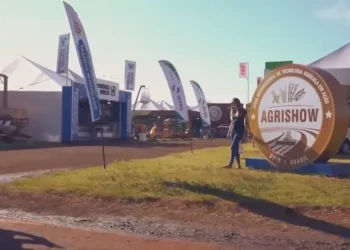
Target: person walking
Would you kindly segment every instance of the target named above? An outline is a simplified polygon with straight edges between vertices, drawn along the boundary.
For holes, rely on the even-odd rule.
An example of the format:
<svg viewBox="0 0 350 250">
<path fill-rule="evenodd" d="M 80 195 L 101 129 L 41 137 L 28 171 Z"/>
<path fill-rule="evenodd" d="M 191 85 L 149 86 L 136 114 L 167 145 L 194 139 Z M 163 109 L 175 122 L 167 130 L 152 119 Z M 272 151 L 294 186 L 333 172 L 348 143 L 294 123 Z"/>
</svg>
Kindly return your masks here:
<svg viewBox="0 0 350 250">
<path fill-rule="evenodd" d="M 247 112 L 246 111 L 243 107 L 239 99 L 237 98 L 232 99 L 230 115 L 231 122 L 229 130 L 227 135 L 231 140 L 231 152 L 230 161 L 226 168 L 232 168 L 234 162 L 235 160 L 237 164 L 236 168 L 241 168 L 240 157 L 240 143 L 243 137 L 245 129 L 246 117 Z"/>
</svg>

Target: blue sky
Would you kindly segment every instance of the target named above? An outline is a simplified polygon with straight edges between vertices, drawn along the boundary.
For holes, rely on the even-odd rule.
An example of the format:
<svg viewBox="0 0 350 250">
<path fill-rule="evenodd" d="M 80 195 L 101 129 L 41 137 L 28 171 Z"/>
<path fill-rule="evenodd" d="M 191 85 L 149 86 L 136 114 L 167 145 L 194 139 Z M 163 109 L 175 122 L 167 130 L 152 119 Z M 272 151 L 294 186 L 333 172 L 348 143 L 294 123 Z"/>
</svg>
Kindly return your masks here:
<svg viewBox="0 0 350 250">
<path fill-rule="evenodd" d="M 67 0 L 79 14 L 87 34 L 97 75 L 104 75 L 118 81 L 124 86 L 124 59 L 137 60 L 137 69 L 136 82 L 137 86 L 144 84 L 150 89 L 151 97 L 156 100 L 171 100 L 166 81 L 157 60 L 166 59 L 173 63 L 181 76 L 189 104 L 195 104 L 195 97 L 188 80 L 196 80 L 202 87 L 209 101 L 216 102 L 226 102 L 237 96 L 245 102 L 247 98 L 247 81 L 238 77 L 239 62 L 250 62 L 250 94 L 252 95 L 256 85 L 256 77 L 263 75 L 264 61 L 285 60 L 293 60 L 298 63 L 308 64 L 349 42 L 350 34 L 350 1 L 326 0 L 192 0 L 102 0 L 97 1 Z M 23 55 L 51 69 L 55 68 L 57 52 L 58 35 L 70 32 L 62 1 L 54 0 L 0 0 L 1 9 L 7 9 L 1 15 L 0 27 L 2 32 L 1 45 L 0 69 L 4 67 L 19 56 Z M 70 60 L 70 67 L 80 73 L 75 48 L 71 45 Z"/>
</svg>

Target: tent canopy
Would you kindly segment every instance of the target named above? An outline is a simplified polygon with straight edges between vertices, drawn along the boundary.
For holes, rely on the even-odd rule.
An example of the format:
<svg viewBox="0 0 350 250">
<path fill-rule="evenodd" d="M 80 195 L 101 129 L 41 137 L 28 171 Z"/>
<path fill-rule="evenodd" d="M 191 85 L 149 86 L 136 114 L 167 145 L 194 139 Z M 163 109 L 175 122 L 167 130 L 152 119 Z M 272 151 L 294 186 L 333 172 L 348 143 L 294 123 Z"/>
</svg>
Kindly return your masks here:
<svg viewBox="0 0 350 250">
<path fill-rule="evenodd" d="M 142 111 L 157 111 L 162 110 L 160 105 L 156 102 L 152 100 L 150 100 L 150 101 L 146 103 L 142 102 L 138 102 L 136 105 L 135 110 Z"/>
<path fill-rule="evenodd" d="M 345 68 L 350 68 L 350 43 L 348 43 L 340 48 L 326 55 L 310 64 L 309 65 L 309 66 L 314 67 L 325 68 L 323 69 L 332 68 L 338 68 L 336 69 Z"/>
<path fill-rule="evenodd" d="M 158 102 L 158 103 L 161 107 L 162 110 L 174 110 L 174 106 L 163 100 L 161 101 Z"/>
<path fill-rule="evenodd" d="M 161 101 L 156 102 L 161 106 L 162 109 L 160 110 L 174 110 L 174 106 L 171 104 L 163 100 Z M 188 104 L 188 110 L 199 112 L 199 108 L 198 105 L 194 106 L 189 106 Z"/>
<path fill-rule="evenodd" d="M 309 66 L 324 69 L 331 73 L 342 85 L 350 85 L 350 42 L 342 47 L 326 55 L 310 64 L 309 65 Z"/>
<path fill-rule="evenodd" d="M 164 100 L 156 102 L 156 101 L 150 99 L 148 102 L 140 101 L 136 104 L 135 110 L 142 111 L 172 111 L 174 110 L 174 106 Z M 194 111 L 199 112 L 199 108 L 197 104 L 197 106 L 190 107 L 192 106 L 188 106 L 188 110 L 190 111 Z"/>
<path fill-rule="evenodd" d="M 67 79 L 65 75 L 61 75 L 25 57 L 20 57 L 8 65 L 1 73 L 6 74 L 9 78 L 9 84 L 8 89 L 15 91 L 49 91 L 58 92 L 62 91 L 62 86 L 70 86 L 72 81 L 83 83 L 84 81 L 83 77 L 82 77 L 73 71 L 69 70 Z M 119 84 L 114 82 L 97 78 L 98 82 L 102 84 Z"/>
</svg>

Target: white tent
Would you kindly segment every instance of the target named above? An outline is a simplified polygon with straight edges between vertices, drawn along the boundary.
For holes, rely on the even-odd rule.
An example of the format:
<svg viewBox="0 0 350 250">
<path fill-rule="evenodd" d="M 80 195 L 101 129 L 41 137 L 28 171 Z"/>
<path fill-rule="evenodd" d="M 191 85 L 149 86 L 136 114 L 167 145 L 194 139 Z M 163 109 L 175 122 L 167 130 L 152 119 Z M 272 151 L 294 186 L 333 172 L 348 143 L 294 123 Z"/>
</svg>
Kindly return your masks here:
<svg viewBox="0 0 350 250">
<path fill-rule="evenodd" d="M 161 101 L 159 101 L 158 103 L 160 106 L 162 111 L 163 110 L 174 110 L 174 106 L 163 100 Z"/>
<path fill-rule="evenodd" d="M 342 47 L 330 53 L 310 64 L 309 65 L 309 66 L 314 67 L 316 67 L 327 70 L 329 72 L 343 85 L 350 85 L 350 42 Z"/>
<path fill-rule="evenodd" d="M 25 128 L 23 132 L 34 137 L 35 140 L 50 141 L 61 142 L 62 112 L 62 86 L 71 85 L 71 81 L 83 82 L 83 78 L 74 72 L 70 70 L 68 76 L 68 82 L 65 76 L 59 74 L 25 57 L 21 57 L 8 65 L 1 73 L 5 74 L 9 77 L 8 90 L 8 101 L 9 107 L 16 108 L 26 108 L 28 112 L 29 123 Z M 118 84 L 113 82 L 101 79 L 98 79 L 98 82 L 104 84 Z M 0 83 L 0 99 L 2 99 L 2 87 Z"/>
<path fill-rule="evenodd" d="M 171 104 L 163 100 L 162 101 L 158 101 L 157 104 L 160 105 L 162 111 L 163 110 L 174 110 L 174 106 Z M 189 111 L 194 111 L 199 112 L 199 107 L 198 105 L 192 106 L 187 105 Z"/>
<path fill-rule="evenodd" d="M 62 92 L 62 86 L 70 86 L 72 81 L 83 83 L 84 81 L 83 77 L 71 70 L 69 70 L 68 75 L 68 82 L 65 75 L 61 75 L 31 60 L 25 57 L 20 57 L 11 63 L 0 72 L 6 74 L 9 78 L 9 85 L 7 89 L 15 91 L 39 91 L 43 92 L 48 91 L 55 91 Z M 114 82 L 103 79 L 97 78 L 98 82 L 104 84 L 117 84 Z"/>
<path fill-rule="evenodd" d="M 136 105 L 135 110 L 142 111 L 157 111 L 162 110 L 161 106 L 156 102 L 152 100 L 148 101 L 150 102 L 138 102 Z"/>
<path fill-rule="evenodd" d="M 190 107 L 189 105 L 189 110 L 197 112 L 200 112 L 199 107 L 197 104 L 196 106 L 195 106 Z"/>
</svg>

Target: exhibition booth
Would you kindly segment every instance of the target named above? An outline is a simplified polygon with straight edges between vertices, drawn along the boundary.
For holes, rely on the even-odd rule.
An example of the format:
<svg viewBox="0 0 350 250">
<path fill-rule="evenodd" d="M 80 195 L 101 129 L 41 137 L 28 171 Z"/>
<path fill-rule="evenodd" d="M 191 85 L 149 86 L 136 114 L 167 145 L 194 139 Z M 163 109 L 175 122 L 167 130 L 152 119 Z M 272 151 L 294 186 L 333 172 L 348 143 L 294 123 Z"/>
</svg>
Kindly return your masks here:
<svg viewBox="0 0 350 250">
<path fill-rule="evenodd" d="M 93 123 L 91 122 L 90 109 L 86 91 L 84 84 L 72 82 L 72 85 L 63 87 L 62 96 L 62 141 L 67 142 L 83 140 L 94 140 L 104 138 L 112 139 L 125 138 L 129 137 L 131 133 L 131 92 L 123 91 L 119 91 L 117 85 L 98 84 L 98 88 L 101 107 L 101 119 L 97 122 Z"/>
<path fill-rule="evenodd" d="M 22 132 L 31 136 L 35 141 L 58 142 L 68 142 L 80 140 L 93 140 L 102 138 L 115 139 L 128 137 L 131 132 L 131 92 L 123 91 L 119 91 L 119 83 L 108 80 L 97 78 L 99 97 L 101 101 L 101 121 L 92 125 L 90 115 L 90 110 L 85 88 L 84 79 L 78 74 L 69 69 L 68 76 L 61 75 L 25 57 L 20 57 L 8 65 L 1 73 L 5 74 L 9 77 L 8 92 L 8 105 L 12 108 L 23 108 L 27 110 L 29 121 Z M 0 101 L 3 97 L 3 91 L 0 91 Z"/>
</svg>

